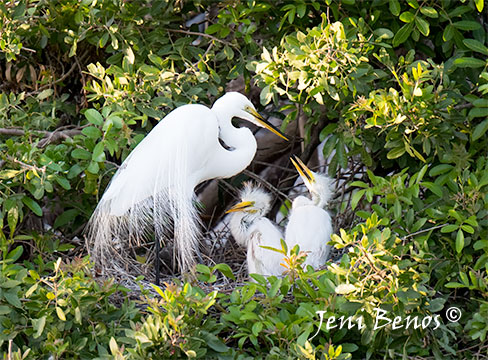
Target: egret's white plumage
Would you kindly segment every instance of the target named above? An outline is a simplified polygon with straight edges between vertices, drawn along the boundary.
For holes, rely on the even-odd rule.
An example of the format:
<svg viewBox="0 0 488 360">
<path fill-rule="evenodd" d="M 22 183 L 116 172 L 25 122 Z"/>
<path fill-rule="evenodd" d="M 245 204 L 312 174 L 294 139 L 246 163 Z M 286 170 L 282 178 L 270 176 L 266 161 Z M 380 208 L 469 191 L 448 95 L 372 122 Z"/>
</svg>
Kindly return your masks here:
<svg viewBox="0 0 488 360">
<path fill-rule="evenodd" d="M 268 276 L 273 275 L 277 276 L 282 274 L 285 268 L 279 264 L 283 261 L 283 255 L 275 251 L 263 248 L 262 246 L 272 247 L 276 249 L 281 249 L 281 239 L 284 237 L 278 227 L 267 218 L 265 216 L 270 209 L 272 199 L 269 194 L 259 187 L 254 186 L 250 183 L 246 183 L 240 194 L 241 202 L 237 204 L 228 211 L 233 213 L 229 224 L 231 232 L 237 243 L 247 248 L 247 264 L 249 273 L 255 273 Z"/>
<path fill-rule="evenodd" d="M 238 117 L 270 130 L 286 139 L 281 133 L 259 116 L 251 102 L 242 94 L 231 92 L 218 99 L 210 109 L 205 106 L 193 104 L 181 106 L 170 113 L 142 140 L 121 165 L 106 190 L 90 220 L 88 235 L 88 246 L 94 259 L 99 261 L 116 256 L 125 256 L 121 249 L 114 249 L 113 242 L 118 242 L 123 251 L 125 241 L 138 242 L 150 239 L 152 232 L 160 242 L 170 229 L 174 229 L 174 239 L 178 262 L 182 271 L 187 271 L 192 267 L 199 236 L 199 217 L 194 204 L 195 198 L 194 187 L 207 179 L 231 177 L 244 169 L 251 163 L 256 151 L 256 141 L 251 131 L 247 128 L 236 128 L 231 124 L 232 117 Z M 220 138 L 230 150 L 223 147 L 219 142 Z"/>
<path fill-rule="evenodd" d="M 324 174 L 317 173 L 310 171 L 300 159 L 296 157 L 296 161 L 292 160 L 300 175 L 311 195 L 311 198 L 300 196 L 294 199 L 286 228 L 285 236 L 287 244 L 290 249 L 298 244 L 301 251 L 309 252 L 304 264 L 317 268 L 324 265 L 328 257 L 330 250 L 329 242 L 332 231 L 332 223 L 330 215 L 324 208 L 328 203 L 332 196 L 331 185 L 332 180 Z"/>
</svg>

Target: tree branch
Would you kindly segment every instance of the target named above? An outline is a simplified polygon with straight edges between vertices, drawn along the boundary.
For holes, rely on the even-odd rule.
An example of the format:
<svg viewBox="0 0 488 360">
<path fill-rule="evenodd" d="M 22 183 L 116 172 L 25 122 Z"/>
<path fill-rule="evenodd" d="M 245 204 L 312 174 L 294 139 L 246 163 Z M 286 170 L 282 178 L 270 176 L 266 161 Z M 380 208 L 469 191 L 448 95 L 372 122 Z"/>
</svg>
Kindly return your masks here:
<svg viewBox="0 0 488 360">
<path fill-rule="evenodd" d="M 211 35 L 204 33 L 197 32 L 185 30 L 175 29 L 166 29 L 167 31 L 172 32 L 181 33 L 189 35 L 193 35 L 200 36 L 225 44 L 233 47 L 235 48 L 237 47 L 233 44 L 227 41 L 223 40 Z"/>
<path fill-rule="evenodd" d="M 53 143 L 73 137 L 73 136 L 81 134 L 81 126 L 80 128 L 61 130 L 57 129 L 53 131 L 37 130 L 32 130 L 32 134 L 36 135 L 38 134 L 43 136 L 43 139 L 38 143 L 37 147 L 42 148 L 49 144 Z M 27 133 L 22 129 L 16 128 L 0 128 L 0 135 L 15 136 L 23 136 Z"/>
</svg>

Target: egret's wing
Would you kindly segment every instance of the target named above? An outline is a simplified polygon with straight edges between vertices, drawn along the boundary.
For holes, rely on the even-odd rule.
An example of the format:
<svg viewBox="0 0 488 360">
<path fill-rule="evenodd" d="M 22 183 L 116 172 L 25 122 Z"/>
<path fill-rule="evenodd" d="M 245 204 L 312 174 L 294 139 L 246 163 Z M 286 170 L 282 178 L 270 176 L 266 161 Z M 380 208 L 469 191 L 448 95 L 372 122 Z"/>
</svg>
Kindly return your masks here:
<svg viewBox="0 0 488 360">
<path fill-rule="evenodd" d="M 174 226 L 175 242 L 178 249 L 180 265 L 185 269 L 189 268 L 193 260 L 193 252 L 197 246 L 199 222 L 197 212 L 193 204 L 194 188 L 200 181 L 200 173 L 212 154 L 213 148 L 220 145 L 218 141 L 218 124 L 215 115 L 203 105 L 186 105 L 175 110 L 165 117 L 136 147 L 121 165 L 101 199 L 89 223 L 88 244 L 96 260 L 102 260 L 108 256 L 123 256 L 130 241 L 147 241 L 155 230 L 158 239 L 162 239 L 166 229 Z M 114 252 L 113 246 L 114 240 L 120 243 L 119 249 Z"/>
<path fill-rule="evenodd" d="M 331 247 L 327 244 L 330 240 L 332 232 L 332 223 L 331 218 L 328 212 L 316 206 L 308 205 L 292 209 L 286 229 L 285 235 L 287 244 L 290 249 L 298 244 L 301 251 L 309 251 L 305 265 L 311 265 L 315 268 L 324 265 L 327 259 Z"/>
</svg>

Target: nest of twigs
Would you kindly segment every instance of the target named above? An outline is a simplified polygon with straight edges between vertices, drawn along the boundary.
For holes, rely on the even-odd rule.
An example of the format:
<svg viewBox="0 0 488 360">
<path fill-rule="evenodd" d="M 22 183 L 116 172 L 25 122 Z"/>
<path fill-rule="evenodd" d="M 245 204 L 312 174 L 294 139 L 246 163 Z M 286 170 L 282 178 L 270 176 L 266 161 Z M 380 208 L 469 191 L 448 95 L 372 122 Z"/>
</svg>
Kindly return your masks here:
<svg viewBox="0 0 488 360">
<path fill-rule="evenodd" d="M 230 292 L 237 286 L 241 285 L 250 279 L 247 273 L 246 256 L 246 249 L 240 246 L 234 241 L 228 226 L 228 219 L 221 210 L 220 215 L 215 215 L 215 210 L 202 236 L 197 262 L 211 268 L 215 265 L 221 263 L 227 264 L 231 269 L 235 277 L 234 281 L 217 272 L 217 281 L 210 283 L 200 282 L 191 276 L 186 276 L 179 273 L 173 256 L 173 245 L 171 240 L 165 243 L 160 252 L 160 284 L 171 283 L 180 280 L 191 280 L 195 282 L 206 292 L 217 290 L 221 292 Z M 94 267 L 99 278 L 112 277 L 120 284 L 132 290 L 131 297 L 139 297 L 141 288 L 156 293 L 151 285 L 155 279 L 155 271 L 154 267 L 155 253 L 155 241 L 129 249 L 119 249 L 120 257 L 104 264 L 103 269 Z M 333 227 L 336 233 L 340 228 L 349 228 L 353 225 L 354 217 L 349 205 L 350 199 L 349 183 L 357 179 L 362 172 L 362 168 L 358 166 L 350 168 L 340 172 L 335 182 L 335 197 L 328 208 L 333 220 Z M 296 196 L 308 193 L 305 187 L 296 182 L 285 188 L 281 187 L 280 190 L 269 182 L 263 179 L 262 186 L 274 194 L 278 204 L 283 202 L 277 200 L 285 194 L 289 200 L 293 200 Z M 230 198 L 223 210 L 237 201 L 236 197 L 240 187 L 227 180 L 219 180 L 219 191 Z M 332 248 L 329 259 L 334 262 L 339 262 L 344 251 Z M 314 171 L 321 170 L 316 166 L 310 166 Z M 286 176 L 281 180 L 284 182 L 290 179 Z M 274 218 L 277 210 L 268 217 Z M 261 178 L 255 174 L 256 183 Z M 143 280 L 136 281 L 142 274 Z M 286 225 L 286 219 L 279 224 Z"/>
</svg>

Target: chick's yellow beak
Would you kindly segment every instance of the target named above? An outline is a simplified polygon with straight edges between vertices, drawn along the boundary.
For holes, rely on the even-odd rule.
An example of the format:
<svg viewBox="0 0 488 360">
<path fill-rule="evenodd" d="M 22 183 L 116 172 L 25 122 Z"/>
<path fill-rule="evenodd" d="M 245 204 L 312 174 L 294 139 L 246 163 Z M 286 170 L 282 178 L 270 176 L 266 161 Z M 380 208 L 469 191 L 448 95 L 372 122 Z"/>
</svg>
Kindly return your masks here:
<svg viewBox="0 0 488 360">
<path fill-rule="evenodd" d="M 226 211 L 226 213 L 236 212 L 241 211 L 245 211 L 249 208 L 255 205 L 253 201 L 243 201 L 233 206 L 233 207 Z"/>
<path fill-rule="evenodd" d="M 310 184 L 314 182 L 315 178 L 312 172 L 301 160 L 301 159 L 294 155 L 294 159 L 290 158 L 291 161 L 297 170 L 303 181 Z"/>
<path fill-rule="evenodd" d="M 258 123 L 263 127 L 287 141 L 289 141 L 289 139 L 278 129 L 270 123 L 263 118 L 257 111 L 251 108 L 250 108 L 246 110 L 247 112 L 254 116 Z"/>
</svg>

